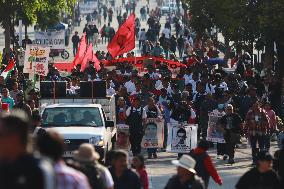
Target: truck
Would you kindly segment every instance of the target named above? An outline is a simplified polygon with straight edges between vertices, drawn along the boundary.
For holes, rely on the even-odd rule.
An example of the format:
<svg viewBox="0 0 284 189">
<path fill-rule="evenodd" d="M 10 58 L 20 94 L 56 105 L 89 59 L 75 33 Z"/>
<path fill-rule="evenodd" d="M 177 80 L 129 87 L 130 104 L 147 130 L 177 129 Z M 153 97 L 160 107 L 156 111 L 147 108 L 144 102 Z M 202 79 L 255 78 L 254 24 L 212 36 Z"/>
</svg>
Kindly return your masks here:
<svg viewBox="0 0 284 189">
<path fill-rule="evenodd" d="M 63 156 L 65 158 L 72 158 L 75 150 L 83 143 L 88 143 L 92 144 L 100 155 L 100 160 L 104 160 L 106 152 L 113 149 L 116 138 L 117 129 L 116 126 L 116 121 L 115 96 L 107 96 L 103 98 L 88 99 L 84 98 L 71 98 L 49 99 L 40 99 L 40 110 L 42 118 L 42 128 L 47 130 L 51 129 L 56 131 L 64 137 L 65 150 Z"/>
</svg>

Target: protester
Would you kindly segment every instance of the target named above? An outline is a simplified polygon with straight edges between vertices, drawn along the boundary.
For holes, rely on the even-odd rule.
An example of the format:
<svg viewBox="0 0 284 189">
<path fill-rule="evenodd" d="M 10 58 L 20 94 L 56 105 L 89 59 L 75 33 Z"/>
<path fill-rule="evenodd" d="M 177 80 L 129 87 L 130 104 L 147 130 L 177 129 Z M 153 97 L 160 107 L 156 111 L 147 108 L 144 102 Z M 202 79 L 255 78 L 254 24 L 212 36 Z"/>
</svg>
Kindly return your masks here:
<svg viewBox="0 0 284 189">
<path fill-rule="evenodd" d="M 14 109 L 19 109 L 24 111 L 29 117 L 30 119 L 32 115 L 32 111 L 29 105 L 25 103 L 24 99 L 24 95 L 22 91 L 18 93 L 16 97 L 17 98 L 17 102 L 15 106 L 14 105 Z"/>
<path fill-rule="evenodd" d="M 170 178 L 164 189 L 178 189 L 176 188 L 183 189 L 190 189 L 188 188 L 195 189 L 205 189 L 204 183 L 202 179 L 196 175 L 196 170 L 194 169 L 196 164 L 196 162 L 194 159 L 187 155 L 183 155 L 179 160 L 173 160 L 172 163 L 177 166 L 177 174 Z"/>
<path fill-rule="evenodd" d="M 147 172 L 145 166 L 144 157 L 141 155 L 135 155 L 137 156 L 133 157 L 132 161 L 132 165 L 133 167 L 139 175 L 141 184 L 142 185 L 142 189 L 149 189 L 149 180 Z"/>
<path fill-rule="evenodd" d="M 247 114 L 245 121 L 244 129 L 246 134 L 249 138 L 251 144 L 253 164 L 256 164 L 256 159 L 258 152 L 258 150 L 261 151 L 265 150 L 264 149 L 265 137 L 268 131 L 269 127 L 269 123 L 267 114 L 261 107 L 260 109 L 260 104 L 259 102 L 255 102 L 252 107 L 252 108 Z M 259 150 L 257 147 L 257 142 L 258 144 Z"/>
<path fill-rule="evenodd" d="M 2 101 L 3 103 L 7 103 L 9 106 L 9 110 L 12 110 L 15 104 L 13 99 L 10 97 L 9 90 L 7 88 L 3 88 L 2 91 Z"/>
<path fill-rule="evenodd" d="M 203 140 L 202 140 L 198 143 L 198 147 L 192 150 L 189 154 L 196 162 L 195 169 L 196 170 L 196 174 L 202 178 L 205 184 L 205 188 L 208 188 L 210 176 L 214 179 L 214 181 L 220 185 L 223 183 L 221 178 L 217 172 L 215 167 L 210 157 L 207 152 L 207 151 L 209 148 L 209 144 L 207 141 Z"/>
<path fill-rule="evenodd" d="M 39 151 L 42 155 L 47 157 L 54 161 L 54 168 L 56 181 L 54 186 L 53 187 L 53 188 L 60 189 L 72 188 L 77 189 L 91 189 L 87 178 L 83 173 L 76 170 L 66 165 L 62 159 L 62 155 L 64 150 L 64 141 L 62 136 L 61 136 L 57 133 L 53 131 L 46 131 L 42 130 L 42 132 L 38 134 L 37 143 L 38 149 Z"/>
<path fill-rule="evenodd" d="M 78 46 L 80 41 L 80 39 L 78 35 L 78 33 L 76 30 L 74 35 L 73 35 L 71 40 L 73 44 L 73 52 L 74 58 L 78 50 Z"/>
<path fill-rule="evenodd" d="M 128 157 L 127 152 L 121 150 L 117 150 L 114 155 L 113 160 L 113 166 L 109 169 L 114 181 L 114 189 L 141 189 L 141 186 L 139 178 L 137 174 L 130 169 L 128 167 Z"/>
<path fill-rule="evenodd" d="M 226 108 L 226 115 L 225 115 L 221 118 L 220 122 L 223 127 L 224 136 L 226 144 L 226 150 L 228 154 L 229 158 L 228 162 L 229 164 L 233 164 L 235 163 L 234 159 L 235 149 L 236 144 L 238 143 L 240 139 L 241 127 L 242 122 L 241 118 L 238 114 L 234 112 L 233 106 L 230 104 L 228 104 Z"/>
<path fill-rule="evenodd" d="M 15 111 L 8 115 L 0 118 L 0 184 L 0 188 L 34 189 L 44 188 L 45 189 L 55 189 L 55 178 L 54 171 L 50 162 L 46 160 L 37 157 L 27 151 L 30 144 L 29 143 L 30 140 L 28 136 L 29 130 L 29 124 L 28 119 L 25 113 L 21 111 Z"/>
<path fill-rule="evenodd" d="M 272 156 L 267 152 L 263 151 L 258 154 L 257 161 L 257 167 L 253 168 L 244 174 L 240 179 L 236 185 L 236 189 L 242 189 L 259 188 L 263 188 L 280 189 L 280 183 L 277 175 L 276 174 L 272 169 L 272 160 L 273 160 Z"/>
<path fill-rule="evenodd" d="M 98 161 L 100 157 L 98 153 L 95 150 L 93 145 L 85 143 L 86 144 L 81 144 L 78 150 L 74 152 L 74 158 L 75 162 L 72 165 L 72 166 L 86 175 L 90 184 L 92 189 L 113 189 L 113 187 L 114 183 L 111 175 L 108 169 L 99 163 Z"/>
</svg>

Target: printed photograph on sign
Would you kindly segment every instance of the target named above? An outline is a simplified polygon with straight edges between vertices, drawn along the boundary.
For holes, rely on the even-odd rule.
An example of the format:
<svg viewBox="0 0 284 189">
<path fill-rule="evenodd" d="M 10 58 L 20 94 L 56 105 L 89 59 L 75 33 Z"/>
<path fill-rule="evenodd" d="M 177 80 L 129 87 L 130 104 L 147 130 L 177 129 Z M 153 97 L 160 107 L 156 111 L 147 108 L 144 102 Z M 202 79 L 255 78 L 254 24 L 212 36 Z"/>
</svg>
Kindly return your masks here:
<svg viewBox="0 0 284 189">
<path fill-rule="evenodd" d="M 225 143 L 225 142 L 222 129 L 221 130 L 221 125 L 219 125 L 219 119 L 221 119 L 221 116 L 217 115 L 212 113 L 213 114 L 209 114 L 208 128 L 207 131 L 207 141 L 221 143 Z"/>
<path fill-rule="evenodd" d="M 163 131 L 164 122 L 160 120 L 156 119 L 148 119 L 144 127 L 145 128 L 141 146 L 144 148 L 158 148 L 163 147 L 163 143 L 164 137 L 163 139 L 164 129 Z"/>
<path fill-rule="evenodd" d="M 167 150 L 169 152 L 182 153 L 186 153 L 191 152 L 189 151 L 197 146 L 197 125 L 187 124 L 168 124 L 168 131 Z"/>
<path fill-rule="evenodd" d="M 116 148 L 119 149 L 129 150 L 130 143 L 129 142 L 129 126 L 124 124 L 119 124 L 117 128 L 117 135 Z"/>
</svg>

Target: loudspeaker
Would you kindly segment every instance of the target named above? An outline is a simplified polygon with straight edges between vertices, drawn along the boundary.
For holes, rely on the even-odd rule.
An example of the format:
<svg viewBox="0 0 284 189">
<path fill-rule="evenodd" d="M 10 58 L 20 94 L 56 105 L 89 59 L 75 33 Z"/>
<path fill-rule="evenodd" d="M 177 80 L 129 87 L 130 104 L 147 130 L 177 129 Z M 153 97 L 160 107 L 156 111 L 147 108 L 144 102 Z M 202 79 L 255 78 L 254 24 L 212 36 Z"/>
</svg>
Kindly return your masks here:
<svg viewBox="0 0 284 189">
<path fill-rule="evenodd" d="M 54 87 L 55 89 L 55 98 L 62 98 L 66 97 L 67 93 L 67 82 L 65 81 L 55 81 L 57 82 L 49 81 L 43 81 L 41 82 L 40 83 L 40 92 L 41 98 L 53 98 L 54 96 Z M 55 84 L 55 88 L 54 86 Z"/>
<path fill-rule="evenodd" d="M 80 97 L 89 98 L 102 98 L 106 97 L 106 81 L 81 81 L 80 84 Z M 93 84 L 93 88 L 92 90 L 92 86 Z M 93 91 L 93 96 L 92 94 Z"/>
</svg>

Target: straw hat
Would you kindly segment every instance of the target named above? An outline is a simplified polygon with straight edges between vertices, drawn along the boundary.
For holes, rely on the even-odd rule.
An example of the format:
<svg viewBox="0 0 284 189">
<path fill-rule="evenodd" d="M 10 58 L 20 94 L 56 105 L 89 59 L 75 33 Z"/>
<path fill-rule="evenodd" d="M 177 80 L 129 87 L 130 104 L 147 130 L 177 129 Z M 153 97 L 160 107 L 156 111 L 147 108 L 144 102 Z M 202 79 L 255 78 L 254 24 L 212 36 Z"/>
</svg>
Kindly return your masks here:
<svg viewBox="0 0 284 189">
<path fill-rule="evenodd" d="M 100 157 L 100 156 L 95 150 L 94 146 L 92 144 L 84 143 L 85 144 L 81 144 L 78 150 L 74 151 L 74 159 L 78 161 L 85 162 L 91 162 L 99 159 Z"/>
<path fill-rule="evenodd" d="M 194 168 L 195 168 L 196 162 L 193 158 L 188 155 L 184 155 L 178 160 L 173 160 L 172 163 L 173 164 L 175 165 L 183 168 L 186 169 L 194 174 L 196 174 L 196 172 Z"/>
</svg>

